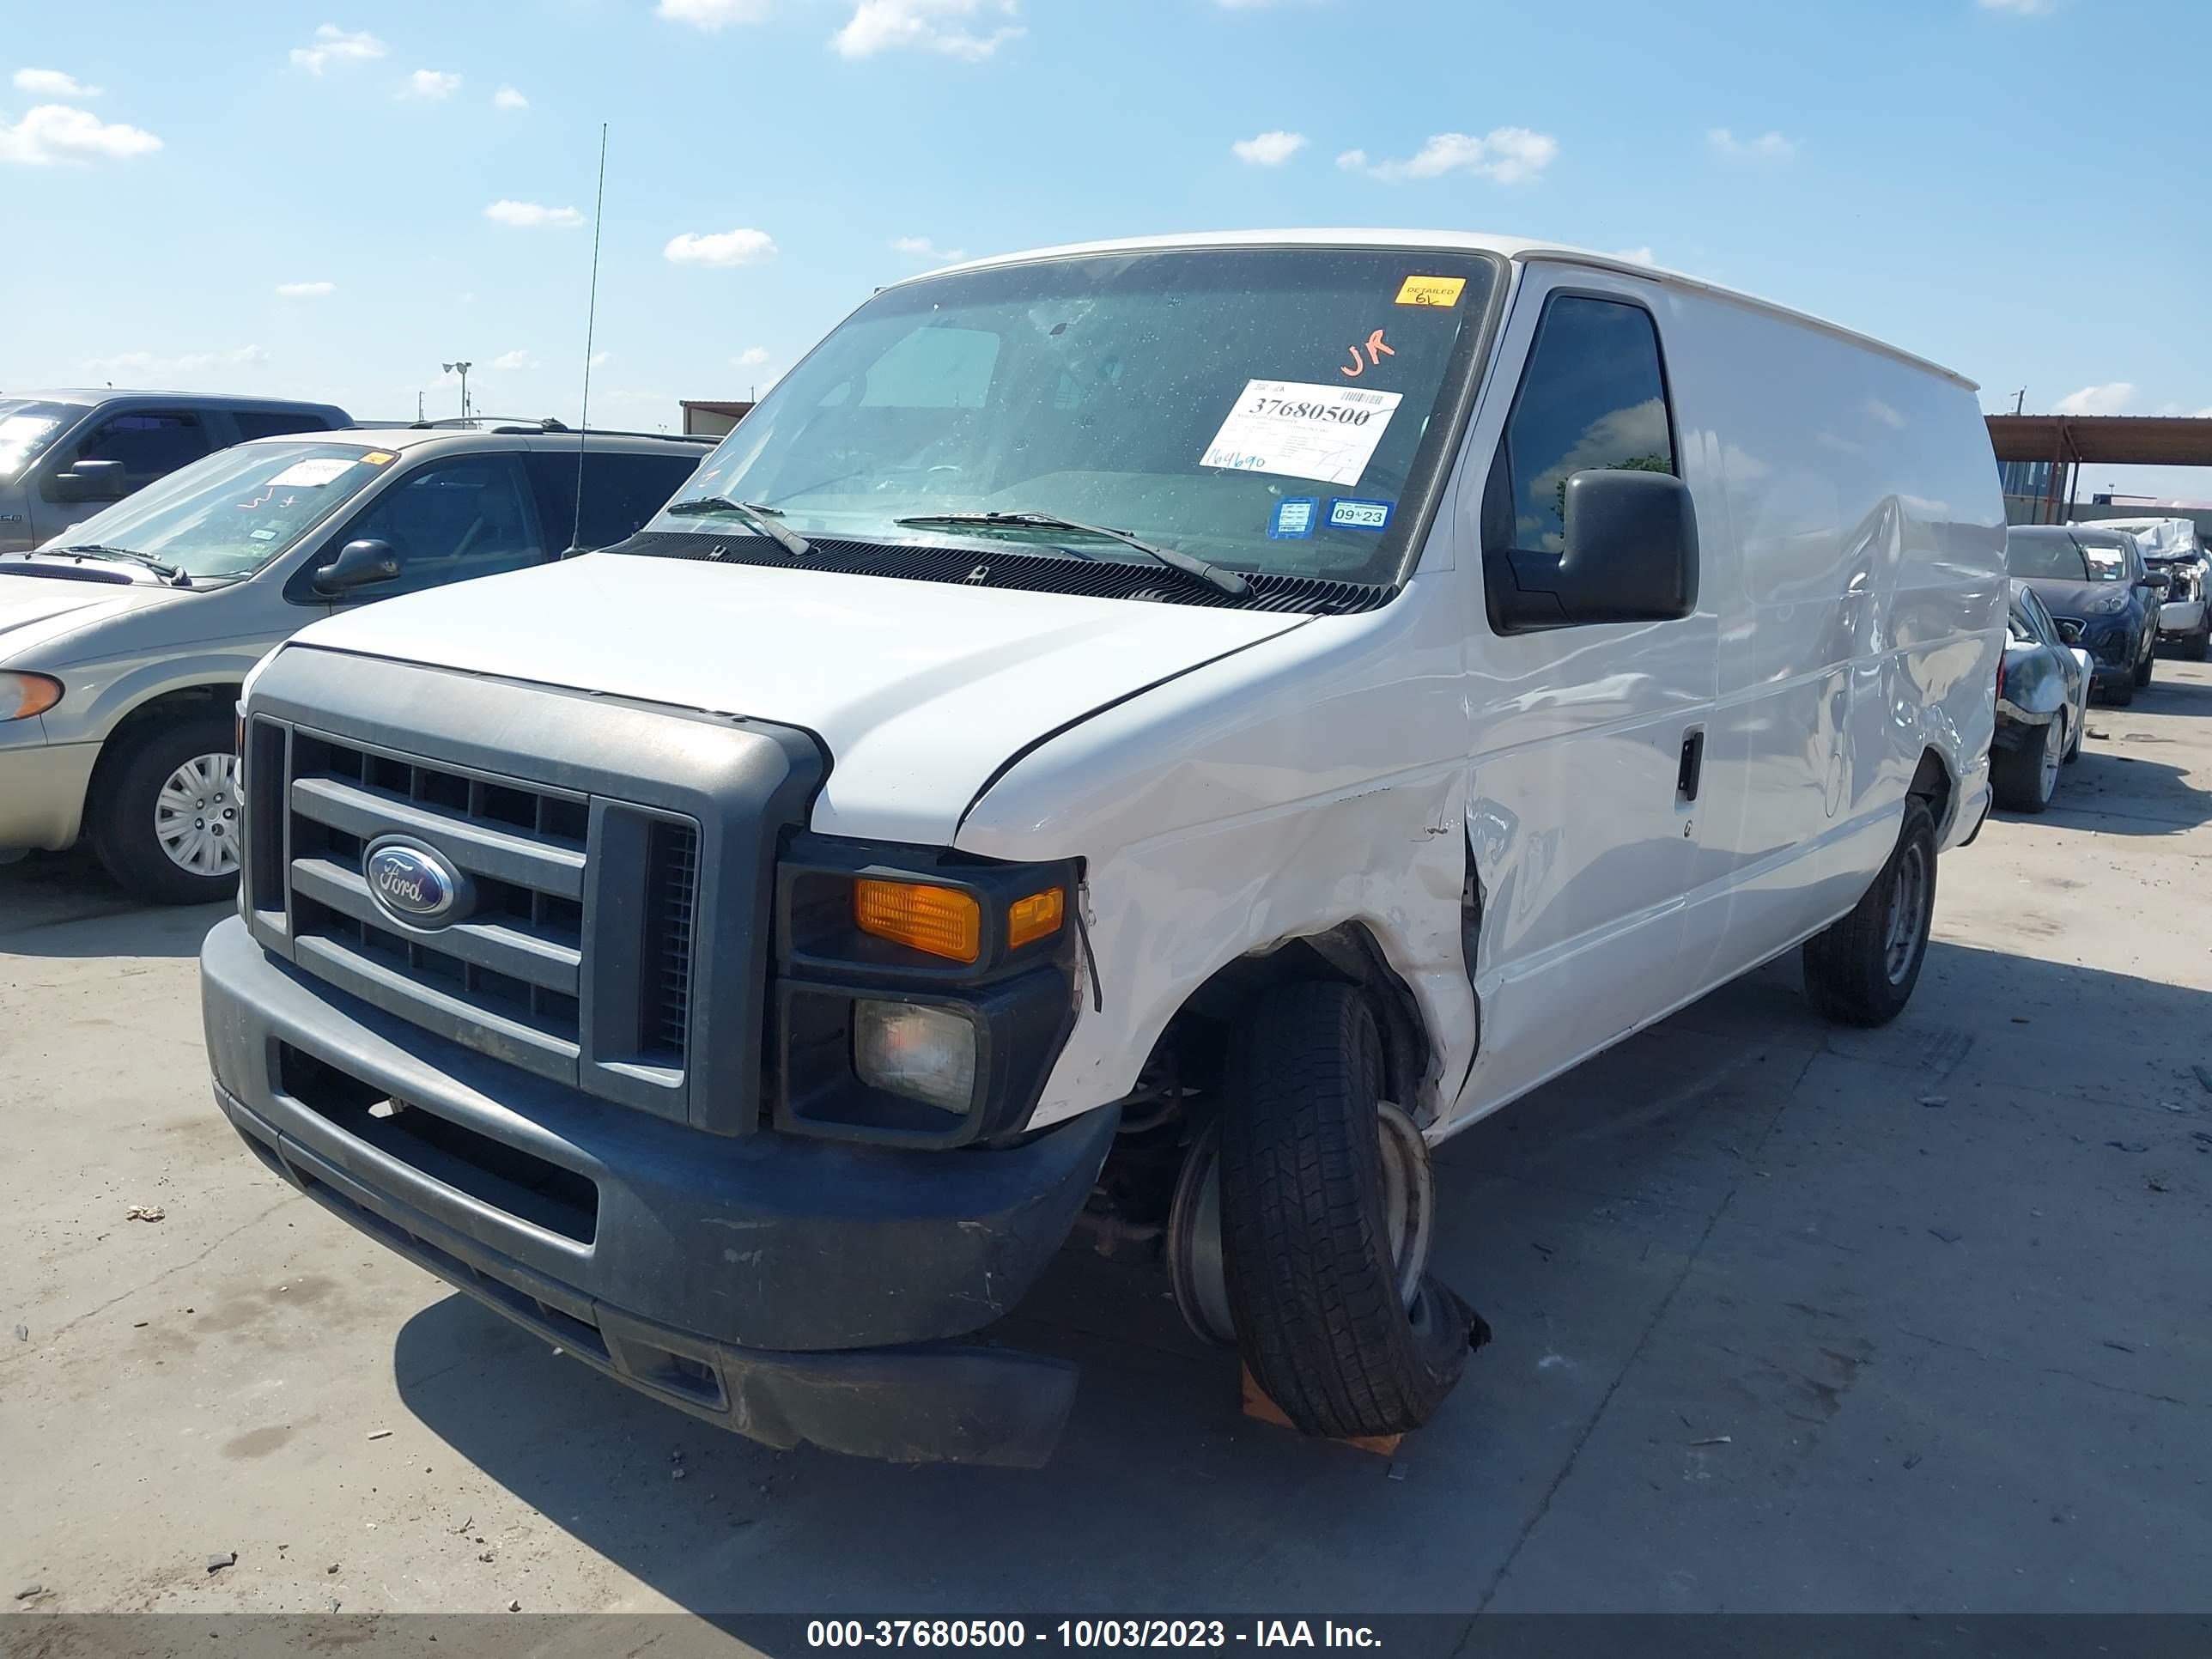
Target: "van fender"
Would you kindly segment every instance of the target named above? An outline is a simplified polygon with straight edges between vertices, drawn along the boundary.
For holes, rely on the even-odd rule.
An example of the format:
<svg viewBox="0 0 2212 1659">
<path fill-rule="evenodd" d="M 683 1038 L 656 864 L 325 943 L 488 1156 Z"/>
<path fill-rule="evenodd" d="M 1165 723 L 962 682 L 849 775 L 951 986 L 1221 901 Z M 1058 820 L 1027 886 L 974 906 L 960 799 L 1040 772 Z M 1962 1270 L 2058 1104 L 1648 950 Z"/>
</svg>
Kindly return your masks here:
<svg viewBox="0 0 2212 1659">
<path fill-rule="evenodd" d="M 1042 1127 L 1127 1095 L 1169 1023 L 1200 993 L 1243 959 L 1269 957 L 1301 941 L 1333 968 L 1358 979 L 1358 956 L 1370 947 L 1409 995 L 1426 1049 L 1413 1097 L 1399 1103 L 1425 1125 L 1432 1125 L 1455 1097 L 1477 1044 L 1478 1015 L 1464 945 L 1469 858 L 1463 822 L 1465 764 L 1458 760 L 1346 792 L 1192 826 L 1093 856 L 1078 903 L 1090 946 L 1077 1025 L 1046 1083 L 1030 1123 Z"/>
</svg>

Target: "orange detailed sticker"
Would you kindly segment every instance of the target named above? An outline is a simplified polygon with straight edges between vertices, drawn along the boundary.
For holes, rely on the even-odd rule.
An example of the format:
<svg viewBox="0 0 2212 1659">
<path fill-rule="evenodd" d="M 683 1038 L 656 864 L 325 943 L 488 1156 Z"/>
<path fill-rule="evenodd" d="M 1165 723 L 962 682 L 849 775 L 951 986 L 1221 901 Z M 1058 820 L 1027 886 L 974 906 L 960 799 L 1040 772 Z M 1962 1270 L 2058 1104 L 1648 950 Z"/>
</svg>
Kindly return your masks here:
<svg viewBox="0 0 2212 1659">
<path fill-rule="evenodd" d="M 362 459 L 363 464 L 380 466 L 387 464 L 396 457 L 392 453 L 379 451 L 371 451 L 364 454 Z"/>
<path fill-rule="evenodd" d="M 1372 331 L 1364 344 L 1365 358 L 1362 357 L 1362 347 L 1356 344 L 1347 348 L 1351 361 L 1349 367 L 1340 367 L 1340 373 L 1348 378 L 1357 378 L 1363 374 L 1369 365 L 1379 363 L 1382 356 L 1395 356 L 1395 349 L 1384 343 L 1384 329 L 1378 328 Z"/>
<path fill-rule="evenodd" d="M 1451 307 L 1458 304 L 1466 284 L 1465 277 L 1417 276 L 1407 276 L 1394 302 L 1401 306 Z"/>
</svg>

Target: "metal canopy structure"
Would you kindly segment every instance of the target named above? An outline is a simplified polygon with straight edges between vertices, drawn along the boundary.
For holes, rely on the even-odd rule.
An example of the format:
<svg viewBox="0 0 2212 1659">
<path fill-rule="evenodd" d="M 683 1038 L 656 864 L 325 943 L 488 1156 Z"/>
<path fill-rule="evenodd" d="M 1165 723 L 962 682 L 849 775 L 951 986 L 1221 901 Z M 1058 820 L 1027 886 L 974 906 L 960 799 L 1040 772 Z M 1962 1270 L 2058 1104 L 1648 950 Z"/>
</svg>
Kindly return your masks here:
<svg viewBox="0 0 2212 1659">
<path fill-rule="evenodd" d="M 2138 465 L 2212 467 L 2212 417 L 2024 415 L 1992 415 L 1986 417 L 1996 459 L 2000 462 L 2048 462 L 2051 465 L 2043 500 L 2045 522 L 2072 516 L 2076 470 L 2082 465 Z"/>
</svg>

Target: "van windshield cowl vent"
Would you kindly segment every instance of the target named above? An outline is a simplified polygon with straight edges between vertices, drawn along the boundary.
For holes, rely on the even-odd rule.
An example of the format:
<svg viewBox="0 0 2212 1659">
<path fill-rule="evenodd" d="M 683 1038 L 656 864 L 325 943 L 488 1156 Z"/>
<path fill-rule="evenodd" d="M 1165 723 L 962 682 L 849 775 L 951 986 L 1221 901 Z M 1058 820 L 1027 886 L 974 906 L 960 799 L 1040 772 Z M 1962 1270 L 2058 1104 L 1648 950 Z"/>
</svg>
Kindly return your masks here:
<svg viewBox="0 0 2212 1659">
<path fill-rule="evenodd" d="M 1226 594 L 1197 582 L 1163 583 L 1156 564 L 1105 555 L 1081 559 L 996 545 L 980 556 L 978 547 L 856 541 L 809 536 L 810 553 L 799 558 L 768 538 L 742 532 L 712 534 L 646 532 L 600 553 L 812 570 L 946 584 L 1261 611 L 1342 615 L 1374 610 L 1390 601 L 1398 589 L 1366 583 L 1253 571 L 1244 572 L 1250 591 L 1240 596 Z"/>
</svg>

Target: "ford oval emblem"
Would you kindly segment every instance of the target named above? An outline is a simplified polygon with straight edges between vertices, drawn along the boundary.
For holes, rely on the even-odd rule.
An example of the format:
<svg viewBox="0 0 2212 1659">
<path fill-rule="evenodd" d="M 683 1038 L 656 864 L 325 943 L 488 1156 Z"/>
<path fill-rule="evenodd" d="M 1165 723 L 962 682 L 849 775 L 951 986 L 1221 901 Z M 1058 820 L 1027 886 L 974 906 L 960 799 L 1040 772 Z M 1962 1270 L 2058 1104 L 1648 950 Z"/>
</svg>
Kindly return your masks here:
<svg viewBox="0 0 2212 1659">
<path fill-rule="evenodd" d="M 365 853 L 363 872 L 372 898 L 380 909 L 397 921 L 416 929 L 436 929 L 464 918 L 471 909 L 474 894 L 469 878 L 434 849 L 410 838 L 387 836 L 371 843 Z"/>
</svg>

